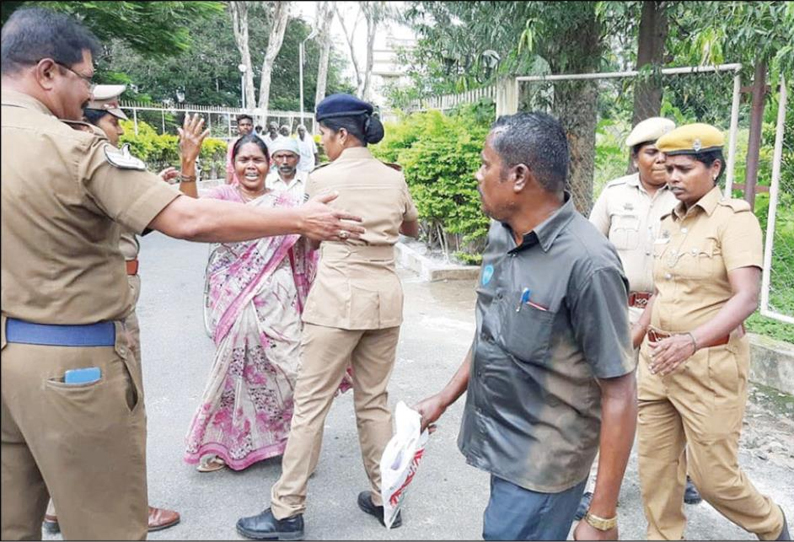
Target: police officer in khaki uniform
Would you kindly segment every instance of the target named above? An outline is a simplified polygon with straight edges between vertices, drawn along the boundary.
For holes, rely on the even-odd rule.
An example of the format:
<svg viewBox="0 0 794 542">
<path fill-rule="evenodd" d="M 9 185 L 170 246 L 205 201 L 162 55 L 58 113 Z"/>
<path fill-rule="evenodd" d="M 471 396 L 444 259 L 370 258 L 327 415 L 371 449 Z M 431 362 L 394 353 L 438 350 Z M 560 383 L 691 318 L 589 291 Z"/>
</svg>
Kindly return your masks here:
<svg viewBox="0 0 794 542">
<path fill-rule="evenodd" d="M 94 135 L 75 130 L 59 119 L 80 120 L 93 88 L 93 55 L 100 49 L 95 37 L 70 16 L 40 8 L 25 8 L 15 11 L 2 28 L 2 213 L 2 296 L 0 384 L 2 388 L 0 457 L 2 462 L 2 506 L 0 536 L 4 539 L 38 539 L 49 496 L 57 504 L 61 529 L 65 539 L 144 539 L 147 532 L 146 429 L 140 364 L 130 350 L 123 322 L 134 306 L 119 242 L 120 224 L 140 234 L 147 227 L 177 238 L 224 242 L 297 232 L 316 240 L 356 238 L 364 229 L 343 219 L 358 218 L 323 205 L 334 197 L 318 198 L 297 209 L 255 210 L 239 204 L 184 198 L 141 164 Z"/>
<path fill-rule="evenodd" d="M 84 109 L 85 121 L 102 130 L 100 137 L 106 137 L 111 145 L 118 147 L 119 138 L 124 132 L 118 121 L 129 119 L 119 105 L 119 97 L 126 89 L 126 85 L 97 85 L 92 92 L 92 99 Z M 120 238 L 119 247 L 125 259 L 128 283 L 133 296 L 133 311 L 122 321 L 129 335 L 130 342 L 129 349 L 141 367 L 140 328 L 135 308 L 139 299 L 141 284 L 138 256 L 140 249 L 140 244 L 135 232 L 123 228 Z M 148 506 L 148 532 L 166 529 L 179 523 L 180 517 L 176 511 Z M 198 138 L 183 138 L 182 151 L 183 159 L 191 164 L 191 170 L 195 170 L 195 158 L 200 150 L 201 142 L 208 132 L 202 134 L 191 134 Z M 58 532 L 59 528 L 56 510 L 51 500 L 44 518 L 44 527 L 51 532 Z M 180 174 L 172 168 L 168 168 L 159 174 L 166 181 Z M 195 175 L 187 176 L 182 174 L 182 182 L 196 182 Z M 82 123 L 68 123 L 78 129 L 91 129 Z"/>
<path fill-rule="evenodd" d="M 666 118 L 654 117 L 638 123 L 627 137 L 626 144 L 631 150 L 631 158 L 637 169 L 636 173 L 615 179 L 608 183 L 593 207 L 589 219 L 616 247 L 630 285 L 630 320 L 633 325 L 637 322 L 653 292 L 653 242 L 657 236 L 662 216 L 670 212 L 677 201 L 667 185 L 667 175 L 664 162 L 664 155 L 657 150 L 655 143 L 657 139 L 676 127 L 674 122 Z"/>
<path fill-rule="evenodd" d="M 657 148 L 665 154 L 670 188 L 680 202 L 662 221 L 660 233 L 654 244 L 654 282 L 656 291 L 636 328 L 635 345 L 645 335 L 640 354 L 638 394 L 639 404 L 639 470 L 649 539 L 682 539 L 687 521 L 683 511 L 684 475 L 679 462 L 687 462 L 688 471 L 704 499 L 728 519 L 764 540 L 790 540 L 783 511 L 769 498 L 759 493 L 738 466 L 738 446 L 746 401 L 750 354 L 742 322 L 756 310 L 762 258 L 762 233 L 757 219 L 746 201 L 723 198 L 717 183 L 724 169 L 723 134 L 713 126 L 693 123 L 674 130 L 657 140 Z"/>
<path fill-rule="evenodd" d="M 653 292 L 653 244 L 658 234 L 662 216 L 668 214 L 676 204 L 677 200 L 667 185 L 667 177 L 664 154 L 659 152 L 655 144 L 657 139 L 675 128 L 674 122 L 665 118 L 654 117 L 638 122 L 626 139 L 626 144 L 631 150 L 631 159 L 638 172 L 609 181 L 595 204 L 589 218 L 591 222 L 615 245 L 630 285 L 629 314 L 631 325 L 636 324 Z M 593 464 L 587 490 L 584 494 L 576 518 L 581 519 L 586 513 L 592 498 L 598 464 L 597 459 Z M 688 478 L 684 501 L 689 504 L 699 503 L 701 498 Z"/>
<path fill-rule="evenodd" d="M 271 490 L 271 507 L 257 516 L 242 518 L 237 523 L 238 532 L 250 538 L 298 539 L 303 537 L 303 522 L 308 478 L 315 469 L 319 457 L 325 419 L 347 367 L 352 366 L 355 408 L 362 455 L 371 486 L 358 497 L 359 508 L 383 521 L 379 461 L 392 433 L 391 415 L 387 402 L 387 386 L 394 363 L 402 318 L 403 296 L 400 280 L 395 271 L 394 247 L 400 233 L 415 237 L 418 233 L 417 213 L 402 173 L 373 158 L 366 145 L 382 140 L 383 129 L 370 104 L 348 95 L 339 94 L 326 97 L 317 107 L 316 118 L 319 123 L 324 147 L 332 163 L 315 169 L 309 176 L 305 193 L 313 195 L 335 190 L 340 194 L 336 204 L 360 211 L 366 231 L 359 241 L 324 243 L 316 279 L 311 289 L 303 315 L 302 364 L 294 395 L 295 408 L 289 439 L 282 461 L 282 475 Z"/>
</svg>

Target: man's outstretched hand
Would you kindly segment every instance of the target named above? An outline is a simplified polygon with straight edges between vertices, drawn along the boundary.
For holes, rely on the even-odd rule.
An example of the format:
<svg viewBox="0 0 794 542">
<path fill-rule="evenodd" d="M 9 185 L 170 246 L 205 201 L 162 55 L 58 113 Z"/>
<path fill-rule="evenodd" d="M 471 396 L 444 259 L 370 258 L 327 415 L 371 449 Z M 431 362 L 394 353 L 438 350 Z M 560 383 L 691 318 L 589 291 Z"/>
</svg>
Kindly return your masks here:
<svg viewBox="0 0 794 542">
<path fill-rule="evenodd" d="M 338 198 L 338 192 L 314 197 L 300 207 L 301 217 L 300 231 L 305 237 L 317 241 L 343 241 L 359 238 L 366 230 L 355 222 L 362 223 L 362 218 L 347 212 L 333 209 L 326 204 Z"/>
</svg>

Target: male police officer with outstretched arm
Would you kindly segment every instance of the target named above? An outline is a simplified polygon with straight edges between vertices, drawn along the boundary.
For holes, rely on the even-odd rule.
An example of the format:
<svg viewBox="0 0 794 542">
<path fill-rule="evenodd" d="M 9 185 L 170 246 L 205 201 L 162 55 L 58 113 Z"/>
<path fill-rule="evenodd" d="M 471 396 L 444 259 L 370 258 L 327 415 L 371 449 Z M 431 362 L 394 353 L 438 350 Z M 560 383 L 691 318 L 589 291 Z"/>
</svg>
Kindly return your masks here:
<svg viewBox="0 0 794 542">
<path fill-rule="evenodd" d="M 93 56 L 100 46 L 89 32 L 69 16 L 36 8 L 16 10 L 2 28 L 2 249 L 2 425 L 2 514 L 0 535 L 4 539 L 41 539 L 41 523 L 50 494 L 57 503 L 61 529 L 66 539 L 144 539 L 147 533 L 146 432 L 141 374 L 131 355 L 122 321 L 133 307 L 119 240 L 119 224 L 139 233 L 148 227 L 178 238 L 206 241 L 237 241 L 296 232 L 317 240 L 357 237 L 364 229 L 341 220 L 356 218 L 323 205 L 334 196 L 314 200 L 297 209 L 259 210 L 235 203 L 186 198 L 100 138 L 75 130 L 57 119 L 79 120 L 93 88 Z M 92 373 L 84 382 L 70 381 L 70 376 Z"/>
</svg>

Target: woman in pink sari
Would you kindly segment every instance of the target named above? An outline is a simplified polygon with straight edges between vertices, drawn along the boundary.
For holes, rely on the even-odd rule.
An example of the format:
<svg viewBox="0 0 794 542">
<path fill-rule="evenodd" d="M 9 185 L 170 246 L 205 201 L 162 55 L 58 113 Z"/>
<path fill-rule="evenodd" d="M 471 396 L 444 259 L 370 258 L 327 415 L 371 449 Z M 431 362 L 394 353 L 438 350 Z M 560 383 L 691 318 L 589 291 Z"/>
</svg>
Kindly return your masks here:
<svg viewBox="0 0 794 542">
<path fill-rule="evenodd" d="M 300 365 L 299 348 L 302 327 L 301 314 L 315 270 L 316 256 L 299 235 L 289 235 L 218 246 L 208 268 L 211 321 L 216 352 L 213 368 L 198 409 L 188 432 L 185 460 L 207 473 L 227 466 L 240 471 L 258 461 L 282 455 L 286 444 L 293 412 L 293 391 Z M 265 180 L 269 167 L 269 156 L 265 143 L 255 135 L 246 135 L 236 142 L 232 155 L 238 184 L 220 186 L 203 196 L 265 207 L 297 206 L 303 202 L 286 193 L 275 193 L 266 189 Z"/>
</svg>

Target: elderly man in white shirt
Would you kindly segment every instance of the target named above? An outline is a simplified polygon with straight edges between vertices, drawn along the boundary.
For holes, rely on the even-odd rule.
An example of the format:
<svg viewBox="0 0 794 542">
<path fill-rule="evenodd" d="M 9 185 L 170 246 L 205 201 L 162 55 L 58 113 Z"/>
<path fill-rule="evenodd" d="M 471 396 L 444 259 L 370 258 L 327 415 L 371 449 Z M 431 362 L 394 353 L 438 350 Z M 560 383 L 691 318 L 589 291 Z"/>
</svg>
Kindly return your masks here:
<svg viewBox="0 0 794 542">
<path fill-rule="evenodd" d="M 271 158 L 273 165 L 269 174 L 266 179 L 267 188 L 279 192 L 286 191 L 303 198 L 308 172 L 298 170 L 298 166 L 301 158 L 297 140 L 290 138 L 284 138 L 273 142 L 270 148 Z"/>
<path fill-rule="evenodd" d="M 313 137 L 307 133 L 306 127 L 300 124 L 297 129 L 298 136 L 297 140 L 300 154 L 300 160 L 298 166 L 298 171 L 311 172 L 319 161 L 318 158 L 318 150 Z"/>
</svg>

